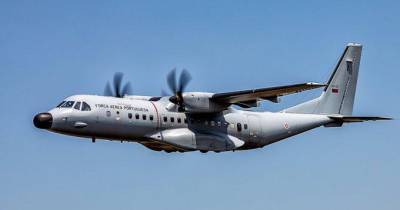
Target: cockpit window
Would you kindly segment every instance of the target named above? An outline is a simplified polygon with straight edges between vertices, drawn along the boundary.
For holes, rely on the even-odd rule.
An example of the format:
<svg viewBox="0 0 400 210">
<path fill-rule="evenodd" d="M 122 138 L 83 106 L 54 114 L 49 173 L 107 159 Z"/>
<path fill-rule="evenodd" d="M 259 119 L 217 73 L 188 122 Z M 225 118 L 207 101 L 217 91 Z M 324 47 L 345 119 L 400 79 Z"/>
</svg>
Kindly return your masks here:
<svg viewBox="0 0 400 210">
<path fill-rule="evenodd" d="M 80 110 L 81 102 L 77 102 L 74 107 L 74 109 L 79 110 Z"/>
<path fill-rule="evenodd" d="M 74 104 L 76 102 L 72 101 L 67 101 L 59 106 L 62 108 L 71 108 Z"/>
<path fill-rule="evenodd" d="M 61 107 L 61 105 L 62 105 L 67 101 L 62 101 L 61 103 L 57 105 L 57 107 Z"/>
<path fill-rule="evenodd" d="M 91 107 L 85 102 L 84 103 L 83 101 L 81 110 L 84 111 L 91 111 Z"/>
</svg>

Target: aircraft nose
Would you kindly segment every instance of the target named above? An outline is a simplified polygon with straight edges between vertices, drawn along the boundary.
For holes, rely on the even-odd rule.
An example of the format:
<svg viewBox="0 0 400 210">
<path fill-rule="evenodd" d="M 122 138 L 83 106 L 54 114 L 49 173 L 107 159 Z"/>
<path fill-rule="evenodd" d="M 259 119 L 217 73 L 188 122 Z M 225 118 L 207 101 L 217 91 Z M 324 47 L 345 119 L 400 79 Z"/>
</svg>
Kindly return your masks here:
<svg viewBox="0 0 400 210">
<path fill-rule="evenodd" d="M 53 120 L 53 118 L 51 114 L 49 113 L 39 113 L 34 117 L 33 122 L 35 126 L 35 127 L 43 129 L 47 129 L 51 128 Z"/>
</svg>

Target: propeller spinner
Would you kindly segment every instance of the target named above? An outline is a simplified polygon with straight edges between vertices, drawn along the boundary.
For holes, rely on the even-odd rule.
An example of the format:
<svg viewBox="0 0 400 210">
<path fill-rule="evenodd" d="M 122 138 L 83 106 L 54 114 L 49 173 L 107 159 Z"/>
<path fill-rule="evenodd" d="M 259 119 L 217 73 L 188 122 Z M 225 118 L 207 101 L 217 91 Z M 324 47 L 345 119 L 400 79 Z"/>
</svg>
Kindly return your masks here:
<svg viewBox="0 0 400 210">
<path fill-rule="evenodd" d="M 173 94 L 169 99 L 174 104 L 178 105 L 178 111 L 182 113 L 185 109 L 183 95 L 182 95 L 184 91 L 191 79 L 191 76 L 189 72 L 185 69 L 184 68 L 179 77 L 179 80 L 177 81 L 176 73 L 176 69 L 175 67 L 167 76 L 167 82 L 170 89 Z"/>
</svg>

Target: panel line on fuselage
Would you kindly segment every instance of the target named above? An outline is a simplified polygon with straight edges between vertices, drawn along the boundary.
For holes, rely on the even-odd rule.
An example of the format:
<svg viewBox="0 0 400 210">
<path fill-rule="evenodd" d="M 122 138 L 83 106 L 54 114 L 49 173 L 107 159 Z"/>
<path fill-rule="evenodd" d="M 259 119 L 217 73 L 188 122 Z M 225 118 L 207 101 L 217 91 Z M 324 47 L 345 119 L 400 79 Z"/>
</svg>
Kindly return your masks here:
<svg viewBox="0 0 400 210">
<path fill-rule="evenodd" d="M 160 126 L 161 128 L 161 124 L 160 119 L 161 121 L 160 116 L 158 110 L 155 104 L 151 101 L 150 102 L 153 106 L 155 110 L 157 119 L 157 123 L 156 130 L 159 130 Z"/>
</svg>

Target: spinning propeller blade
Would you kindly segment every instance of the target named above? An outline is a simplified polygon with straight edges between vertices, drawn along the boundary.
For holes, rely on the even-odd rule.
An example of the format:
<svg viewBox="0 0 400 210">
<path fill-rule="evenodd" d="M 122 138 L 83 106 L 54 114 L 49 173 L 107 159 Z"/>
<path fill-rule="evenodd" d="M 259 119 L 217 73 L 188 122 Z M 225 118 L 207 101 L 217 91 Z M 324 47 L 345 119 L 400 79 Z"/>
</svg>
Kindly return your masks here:
<svg viewBox="0 0 400 210">
<path fill-rule="evenodd" d="M 107 82 L 104 92 L 104 95 L 107 96 L 111 96 L 115 97 L 120 98 L 124 97 L 126 95 L 130 95 L 132 91 L 130 82 L 128 82 L 124 85 L 122 86 L 123 73 L 119 72 L 118 72 L 114 74 L 113 82 L 113 86 L 112 88 L 109 82 Z"/>
<path fill-rule="evenodd" d="M 178 105 L 178 110 L 182 112 L 183 110 L 184 112 L 184 107 L 183 92 L 189 83 L 191 79 L 191 76 L 189 72 L 185 69 L 182 71 L 179 77 L 179 81 L 176 80 L 176 68 L 174 68 L 167 76 L 167 82 L 170 89 L 173 94 L 169 99 L 171 102 Z"/>
</svg>

